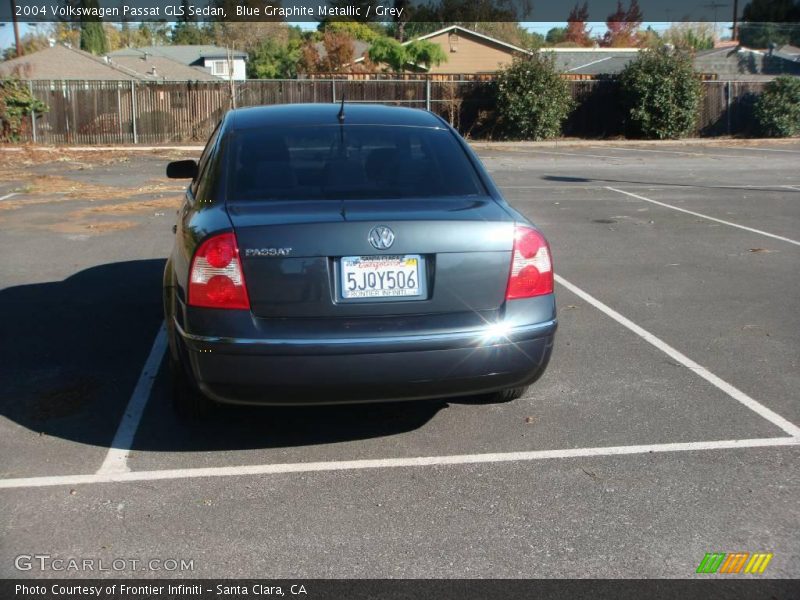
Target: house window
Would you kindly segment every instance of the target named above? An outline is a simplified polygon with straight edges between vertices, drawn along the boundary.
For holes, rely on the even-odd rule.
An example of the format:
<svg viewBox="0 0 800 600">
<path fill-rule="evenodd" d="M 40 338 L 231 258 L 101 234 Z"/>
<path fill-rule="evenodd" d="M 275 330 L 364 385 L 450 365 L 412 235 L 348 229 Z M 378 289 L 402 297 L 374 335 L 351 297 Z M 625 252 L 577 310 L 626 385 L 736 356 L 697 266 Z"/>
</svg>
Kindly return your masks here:
<svg viewBox="0 0 800 600">
<path fill-rule="evenodd" d="M 218 76 L 228 76 L 228 66 L 227 61 L 223 60 L 216 60 L 211 62 L 211 71 L 213 75 Z"/>
</svg>

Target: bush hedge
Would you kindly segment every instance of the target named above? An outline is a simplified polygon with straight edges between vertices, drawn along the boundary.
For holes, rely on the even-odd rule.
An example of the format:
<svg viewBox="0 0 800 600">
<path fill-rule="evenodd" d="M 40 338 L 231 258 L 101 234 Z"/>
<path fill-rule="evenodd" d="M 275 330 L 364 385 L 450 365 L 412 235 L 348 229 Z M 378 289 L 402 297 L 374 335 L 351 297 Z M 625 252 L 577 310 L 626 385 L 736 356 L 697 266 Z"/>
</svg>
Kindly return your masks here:
<svg viewBox="0 0 800 600">
<path fill-rule="evenodd" d="M 800 133 L 800 78 L 791 76 L 781 76 L 767 84 L 763 92 L 755 103 L 754 112 L 759 131 L 763 135 L 771 137 L 789 137 Z"/>
<path fill-rule="evenodd" d="M 9 142 L 17 142 L 30 126 L 29 117 L 34 112 L 41 113 L 47 111 L 47 106 L 32 95 L 27 85 L 15 78 L 0 78 L 0 141 Z"/>
<path fill-rule="evenodd" d="M 538 140 L 549 139 L 561 135 L 563 123 L 572 109 L 574 104 L 567 83 L 555 68 L 553 56 L 534 51 L 531 55 L 515 58 L 512 64 L 500 71 L 496 83 L 496 94 L 497 112 L 500 129 L 504 137 Z"/>
<path fill-rule="evenodd" d="M 626 119 L 626 134 L 630 137 L 661 139 L 680 138 L 692 133 L 696 125 L 702 92 L 700 80 L 694 71 L 691 57 L 688 53 L 664 47 L 640 52 L 637 58 L 626 66 L 620 76 L 620 91 Z"/>
</svg>

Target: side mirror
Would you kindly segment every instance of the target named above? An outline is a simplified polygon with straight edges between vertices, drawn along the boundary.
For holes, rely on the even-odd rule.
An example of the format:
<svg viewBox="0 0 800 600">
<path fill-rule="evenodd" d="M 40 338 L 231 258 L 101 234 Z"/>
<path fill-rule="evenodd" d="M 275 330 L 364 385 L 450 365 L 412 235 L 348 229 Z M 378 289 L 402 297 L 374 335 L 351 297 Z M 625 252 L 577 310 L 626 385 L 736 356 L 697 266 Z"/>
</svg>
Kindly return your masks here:
<svg viewBox="0 0 800 600">
<path fill-rule="evenodd" d="M 182 160 L 168 163 L 166 170 L 166 177 L 174 179 L 193 179 L 197 176 L 198 170 L 198 163 L 194 160 Z"/>
</svg>

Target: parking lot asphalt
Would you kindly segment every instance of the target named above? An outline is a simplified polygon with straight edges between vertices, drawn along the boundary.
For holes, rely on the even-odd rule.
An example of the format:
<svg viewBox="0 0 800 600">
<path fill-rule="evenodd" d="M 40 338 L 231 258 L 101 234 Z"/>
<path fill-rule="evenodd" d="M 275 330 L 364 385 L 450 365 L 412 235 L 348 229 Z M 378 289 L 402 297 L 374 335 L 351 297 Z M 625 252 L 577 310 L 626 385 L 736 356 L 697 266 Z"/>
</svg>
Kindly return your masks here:
<svg viewBox="0 0 800 600">
<path fill-rule="evenodd" d="M 209 422 L 194 424 L 178 420 L 171 411 L 161 328 L 160 280 L 182 187 L 162 177 L 165 162 L 196 151 L 0 153 L 0 362 L 0 577 L 58 577 L 66 573 L 15 570 L 14 556 L 39 553 L 63 558 L 193 559 L 194 570 L 181 572 L 123 570 L 112 575 L 148 577 L 692 577 L 705 552 L 773 552 L 765 577 L 797 577 L 800 566 L 800 392 L 800 208 L 799 143 L 645 145 L 589 143 L 578 145 L 474 145 L 509 201 L 541 227 L 551 242 L 556 268 L 560 328 L 550 369 L 523 399 L 490 405 L 470 398 L 400 404 L 304 408 L 224 408 Z M 70 572 L 75 578 L 109 574 Z"/>
</svg>

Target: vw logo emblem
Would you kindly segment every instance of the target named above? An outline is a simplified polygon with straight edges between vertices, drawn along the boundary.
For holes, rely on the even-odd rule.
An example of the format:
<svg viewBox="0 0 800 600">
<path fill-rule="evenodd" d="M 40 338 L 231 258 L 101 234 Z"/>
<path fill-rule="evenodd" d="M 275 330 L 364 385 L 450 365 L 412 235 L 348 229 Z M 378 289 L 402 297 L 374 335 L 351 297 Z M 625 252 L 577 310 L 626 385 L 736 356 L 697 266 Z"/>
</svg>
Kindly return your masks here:
<svg viewBox="0 0 800 600">
<path fill-rule="evenodd" d="M 393 232 L 389 227 L 383 226 L 374 227 L 369 233 L 368 239 L 372 246 L 380 250 L 385 250 L 392 246 L 395 236 Z"/>
</svg>

